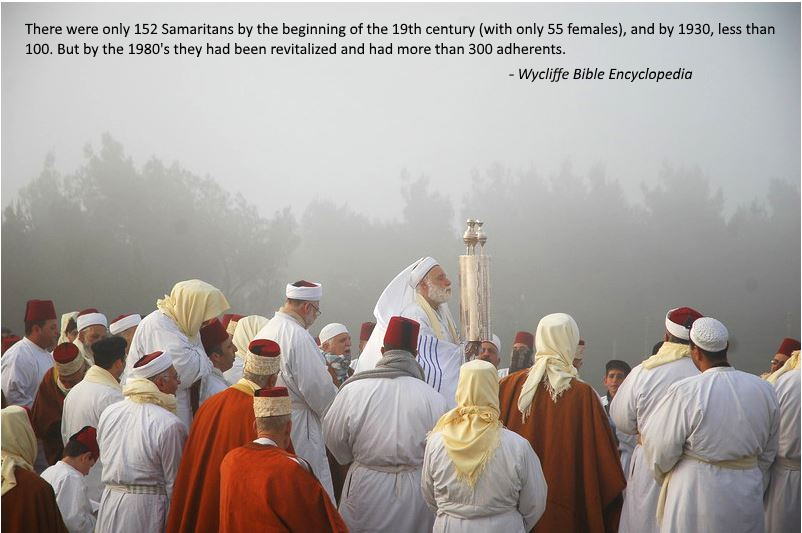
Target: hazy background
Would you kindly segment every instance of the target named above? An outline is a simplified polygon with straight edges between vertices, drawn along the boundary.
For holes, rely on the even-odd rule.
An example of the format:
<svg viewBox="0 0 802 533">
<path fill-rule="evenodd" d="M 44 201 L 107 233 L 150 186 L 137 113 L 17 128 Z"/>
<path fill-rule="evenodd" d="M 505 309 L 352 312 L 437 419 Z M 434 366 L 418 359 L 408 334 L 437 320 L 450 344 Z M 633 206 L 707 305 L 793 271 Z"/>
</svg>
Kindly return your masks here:
<svg viewBox="0 0 802 533">
<path fill-rule="evenodd" d="M 583 377 L 597 385 L 607 358 L 638 362 L 661 336 L 666 309 L 688 304 L 725 321 L 734 337 L 732 360 L 745 371 L 764 371 L 782 336 L 800 336 L 800 45 L 798 4 L 551 5 L 411 4 L 196 5 L 192 4 L 2 4 L 2 322 L 20 332 L 25 299 L 54 297 L 58 313 L 94 306 L 111 316 L 131 311 L 148 312 L 174 282 L 196 276 L 223 288 L 236 312 L 273 315 L 287 281 L 305 278 L 324 282 L 323 314 L 313 332 L 332 320 L 346 323 L 355 335 L 387 281 L 423 254 L 438 257 L 454 280 L 465 217 L 485 219 L 493 261 L 494 321 L 507 353 L 515 330 L 533 329 L 542 315 L 561 310 L 573 314 L 588 345 Z M 26 37 L 24 24 L 205 23 L 339 24 L 413 22 L 421 24 L 536 23 L 614 24 L 695 22 L 775 25 L 772 37 L 530 38 L 502 35 L 483 42 L 563 45 L 567 56 L 296 57 L 101 57 L 24 55 L 25 42 L 56 42 L 57 38 Z M 518 67 L 692 68 L 691 82 L 583 82 L 532 84 L 506 76 Z M 188 43 L 360 42 L 353 38 L 265 39 L 182 37 Z M 467 44 L 467 39 L 421 36 L 414 42 Z M 178 37 L 158 36 L 137 41 L 175 43 Z M 411 38 L 387 36 L 373 42 L 413 42 Z"/>
</svg>

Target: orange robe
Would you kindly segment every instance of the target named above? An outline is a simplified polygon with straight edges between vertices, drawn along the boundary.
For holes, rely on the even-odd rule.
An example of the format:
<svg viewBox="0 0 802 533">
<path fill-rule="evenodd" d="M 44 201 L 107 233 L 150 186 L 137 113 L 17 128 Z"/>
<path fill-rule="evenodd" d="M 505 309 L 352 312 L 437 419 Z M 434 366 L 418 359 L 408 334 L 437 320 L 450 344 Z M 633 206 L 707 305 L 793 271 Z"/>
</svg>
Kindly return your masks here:
<svg viewBox="0 0 802 533">
<path fill-rule="evenodd" d="M 15 533 L 19 532 L 32 533 L 68 533 L 57 504 L 53 488 L 36 473 L 16 467 L 14 473 L 17 482 L 16 486 L 3 495 L 0 501 L 2 532 Z"/>
<path fill-rule="evenodd" d="M 525 424 L 517 405 L 520 392 L 528 374 L 527 369 L 513 373 L 500 382 L 500 399 L 501 419 L 506 427 L 529 440 L 540 461 L 548 487 L 546 511 L 532 531 L 539 532 L 569 531 L 574 532 L 617 532 L 623 500 L 622 492 L 626 484 L 613 434 L 607 417 L 596 393 L 590 386 L 576 379 L 571 379 L 571 386 L 554 403 L 543 383 L 536 393 Z"/>
<path fill-rule="evenodd" d="M 63 444 L 61 432 L 61 424 L 65 394 L 61 391 L 56 382 L 58 375 L 54 368 L 50 368 L 45 374 L 40 384 L 31 412 L 32 425 L 37 438 L 42 440 L 47 463 L 52 466 L 63 456 Z"/>
<path fill-rule="evenodd" d="M 288 532 L 348 532 L 347 527 L 325 489 L 309 470 L 294 460 L 294 455 L 274 446 L 249 443 L 229 452 L 221 464 L 220 533 L 237 533 L 253 531 Z"/>
</svg>

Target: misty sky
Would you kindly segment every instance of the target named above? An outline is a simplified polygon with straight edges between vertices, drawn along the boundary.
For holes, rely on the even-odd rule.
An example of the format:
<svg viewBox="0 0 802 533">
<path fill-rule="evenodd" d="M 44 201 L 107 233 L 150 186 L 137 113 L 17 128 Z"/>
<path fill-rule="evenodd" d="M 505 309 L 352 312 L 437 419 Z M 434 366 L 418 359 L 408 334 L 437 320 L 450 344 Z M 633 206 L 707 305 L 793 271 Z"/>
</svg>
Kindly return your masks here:
<svg viewBox="0 0 802 533">
<path fill-rule="evenodd" d="M 57 167 L 65 174 L 79 168 L 85 143 L 98 146 L 101 133 L 111 133 L 139 165 L 152 156 L 178 162 L 194 173 L 212 176 L 232 190 L 241 192 L 266 213 L 290 204 L 298 214 L 313 197 L 346 202 L 368 215 L 385 218 L 399 215 L 398 193 L 402 171 L 430 177 L 434 189 L 461 198 L 474 170 L 482 172 L 495 162 L 522 170 L 534 167 L 543 175 L 554 175 L 567 160 L 580 175 L 599 164 L 637 200 L 642 182 L 652 184 L 663 163 L 697 167 L 725 190 L 728 209 L 764 195 L 769 178 L 800 179 L 800 45 L 798 4 L 553 5 L 499 4 L 305 4 L 301 5 L 133 4 L 60 4 L 2 4 L 2 203 L 7 206 L 21 185 L 40 172 L 46 153 L 55 153 Z M 25 42 L 56 42 L 42 37 L 29 41 L 23 24 L 34 21 L 41 24 L 144 22 L 179 24 L 302 23 L 417 22 L 421 24 L 470 24 L 504 22 L 516 25 L 553 22 L 638 24 L 694 22 L 775 25 L 777 33 L 772 37 L 550 38 L 496 37 L 486 43 L 562 44 L 565 56 L 298 57 L 119 57 L 25 56 Z M 519 67 L 692 68 L 691 82 L 573 82 L 532 84 L 506 76 Z M 187 43 L 244 41 L 236 37 L 184 37 Z M 418 42 L 467 44 L 466 39 L 421 36 Z M 359 42 L 316 36 L 312 42 Z M 173 44 L 178 37 L 156 36 L 151 40 Z M 388 36 L 375 42 L 404 42 L 404 38 Z M 80 38 L 64 36 L 63 42 L 79 42 Z"/>
</svg>

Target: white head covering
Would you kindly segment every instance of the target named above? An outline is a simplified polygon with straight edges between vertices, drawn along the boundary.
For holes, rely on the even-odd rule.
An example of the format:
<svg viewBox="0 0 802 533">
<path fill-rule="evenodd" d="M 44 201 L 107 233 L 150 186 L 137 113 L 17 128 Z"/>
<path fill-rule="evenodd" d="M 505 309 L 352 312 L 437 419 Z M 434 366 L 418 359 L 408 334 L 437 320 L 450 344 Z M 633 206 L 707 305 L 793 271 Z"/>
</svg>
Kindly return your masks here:
<svg viewBox="0 0 802 533">
<path fill-rule="evenodd" d="M 492 334 L 492 340 L 486 341 L 484 342 L 489 342 L 493 344 L 497 349 L 500 355 L 501 353 L 501 346 L 500 339 L 496 334 Z"/>
<path fill-rule="evenodd" d="M 424 257 L 416 263 L 410 274 L 409 285 L 414 289 L 431 269 L 440 264 L 432 257 Z"/>
<path fill-rule="evenodd" d="M 106 328 L 108 324 L 106 316 L 104 314 L 97 312 L 93 312 L 82 315 L 77 316 L 76 320 L 77 328 L 79 332 L 85 328 L 95 325 L 101 325 Z"/>
<path fill-rule="evenodd" d="M 169 351 L 165 351 L 141 367 L 132 367 L 129 377 L 131 379 L 141 378 L 146 379 L 155 376 L 168 369 L 172 366 L 173 361 Z"/>
<path fill-rule="evenodd" d="M 71 341 L 67 337 L 65 330 L 70 319 L 75 320 L 79 314 L 78 310 L 73 312 L 66 313 L 61 316 L 60 336 L 56 345 Z M 77 319 L 76 321 L 76 330 L 77 328 Z"/>
<path fill-rule="evenodd" d="M 175 322 L 183 334 L 192 342 L 197 342 L 201 325 L 206 321 L 218 316 L 231 307 L 222 292 L 210 284 L 200 280 L 194 279 L 176 283 L 169 294 L 162 299 L 157 300 L 157 308 Z"/>
<path fill-rule="evenodd" d="M 0 493 L 5 494 L 17 485 L 14 469 L 18 467 L 34 472 L 33 466 L 37 453 L 37 441 L 27 411 L 19 406 L 11 405 L 0 412 L 1 425 L 0 432 L 2 439 L 2 488 Z"/>
<path fill-rule="evenodd" d="M 577 324 L 570 315 L 563 313 L 553 313 L 541 319 L 537 327 L 535 344 L 537 348 L 533 365 L 530 369 L 526 380 L 521 390 L 518 401 L 518 407 L 525 421 L 529 413 L 532 401 L 542 381 L 546 380 L 551 397 L 555 403 L 561 394 L 570 387 L 570 380 L 577 377 L 577 371 L 572 362 L 579 340 L 579 332 Z"/>
<path fill-rule="evenodd" d="M 259 331 L 270 321 L 265 317 L 258 315 L 250 315 L 243 318 L 238 321 L 232 338 L 232 341 L 236 348 L 236 355 L 245 359 L 249 353 L 248 347 L 250 343 L 256 336 Z"/>
<path fill-rule="evenodd" d="M 141 316 L 138 314 L 130 314 L 113 322 L 109 326 L 109 331 L 112 335 L 116 335 L 126 330 L 136 326 L 141 322 Z"/>
<path fill-rule="evenodd" d="M 717 320 L 711 317 L 703 317 L 694 321 L 690 331 L 690 340 L 701 349 L 708 352 L 718 352 L 723 350 L 727 347 L 728 341 L 728 331 L 724 324 Z"/>
<path fill-rule="evenodd" d="M 320 331 L 319 338 L 321 344 L 326 342 L 334 337 L 343 333 L 349 333 L 345 325 L 338 323 L 332 323 L 327 325 Z"/>
<path fill-rule="evenodd" d="M 322 297 L 322 287 L 321 283 L 309 282 L 314 286 L 308 287 L 297 287 L 292 284 L 287 284 L 286 289 L 286 297 L 291 299 L 307 301 L 320 301 Z"/>
</svg>

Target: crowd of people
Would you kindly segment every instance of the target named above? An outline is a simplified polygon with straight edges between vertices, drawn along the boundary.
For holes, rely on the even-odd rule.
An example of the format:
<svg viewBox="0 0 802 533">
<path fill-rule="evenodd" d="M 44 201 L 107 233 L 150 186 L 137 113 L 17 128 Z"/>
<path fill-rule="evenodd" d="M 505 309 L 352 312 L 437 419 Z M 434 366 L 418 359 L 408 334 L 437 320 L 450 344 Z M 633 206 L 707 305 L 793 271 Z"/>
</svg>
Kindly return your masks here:
<svg viewBox="0 0 802 533">
<path fill-rule="evenodd" d="M 664 339 L 633 368 L 623 359 L 606 362 L 601 396 L 580 375 L 586 344 L 574 319 L 564 312 L 545 315 L 532 332 L 518 331 L 511 346 L 509 367 L 501 368 L 502 341 L 496 334 L 475 342 L 460 339 L 458 324 L 450 314 L 451 280 L 436 260 L 426 256 L 399 272 L 378 298 L 372 322 L 363 322 L 353 358 L 349 328 L 333 321 L 312 334 L 324 301 L 321 284 L 302 280 L 287 285 L 283 305 L 271 316 L 234 314 L 223 292 L 201 280 L 179 281 L 146 317 L 132 312 L 110 320 L 95 307 L 58 316 L 51 300 L 28 300 L 22 338 L 4 329 L 0 361 L 2 390 L 2 523 L 7 531 L 132 533 L 277 531 L 508 532 L 781 532 L 798 530 L 800 515 L 800 342 L 784 338 L 767 373 L 760 377 L 737 370 L 728 361 L 729 333 L 723 322 L 687 306 L 667 310 Z"/>
</svg>

